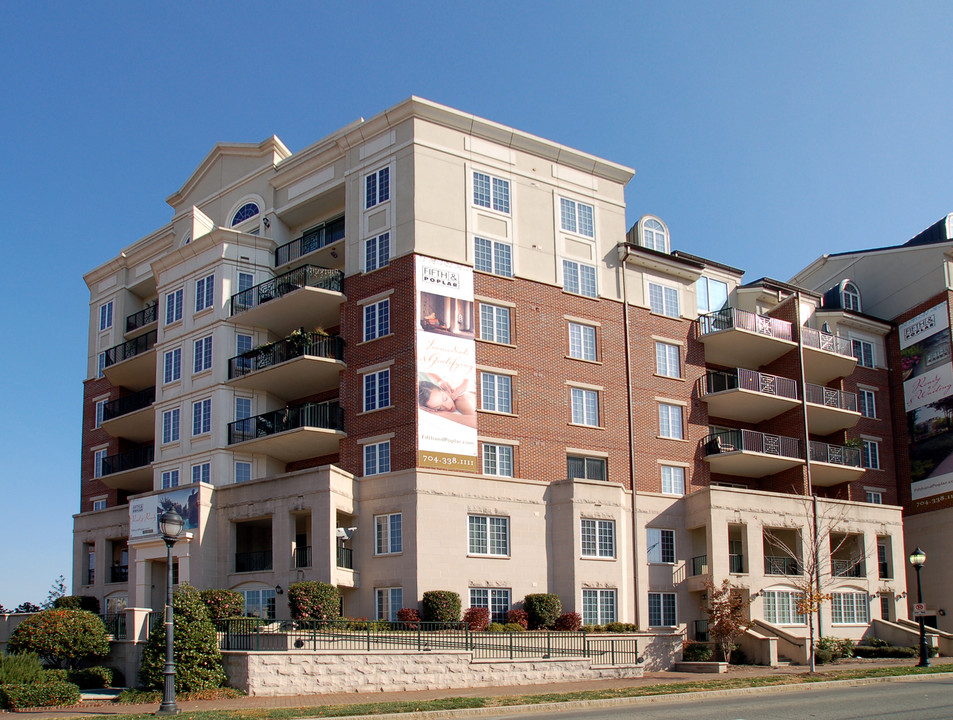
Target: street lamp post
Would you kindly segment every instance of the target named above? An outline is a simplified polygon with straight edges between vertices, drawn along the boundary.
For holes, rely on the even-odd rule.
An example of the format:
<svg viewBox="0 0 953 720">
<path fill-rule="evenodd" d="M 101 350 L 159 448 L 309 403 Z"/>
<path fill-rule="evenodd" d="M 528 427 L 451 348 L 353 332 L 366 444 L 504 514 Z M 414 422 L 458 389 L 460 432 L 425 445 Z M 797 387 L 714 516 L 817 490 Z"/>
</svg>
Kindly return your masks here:
<svg viewBox="0 0 953 720">
<path fill-rule="evenodd" d="M 167 715 L 181 713 L 175 701 L 175 668 L 173 647 L 174 627 L 173 604 L 173 569 L 172 548 L 182 532 L 185 523 L 182 517 L 174 510 L 168 510 L 160 516 L 159 527 L 163 540 L 167 547 L 167 586 L 165 616 L 166 648 L 166 659 L 164 673 L 163 699 L 156 715 Z"/>
<path fill-rule="evenodd" d="M 916 569 L 917 583 L 917 603 L 922 606 L 923 600 L 920 573 L 922 567 L 925 563 L 926 555 L 918 546 L 909 556 L 909 562 Z M 924 617 L 921 610 L 918 618 L 919 630 L 919 660 L 918 667 L 929 667 L 928 654 L 925 631 Z"/>
</svg>

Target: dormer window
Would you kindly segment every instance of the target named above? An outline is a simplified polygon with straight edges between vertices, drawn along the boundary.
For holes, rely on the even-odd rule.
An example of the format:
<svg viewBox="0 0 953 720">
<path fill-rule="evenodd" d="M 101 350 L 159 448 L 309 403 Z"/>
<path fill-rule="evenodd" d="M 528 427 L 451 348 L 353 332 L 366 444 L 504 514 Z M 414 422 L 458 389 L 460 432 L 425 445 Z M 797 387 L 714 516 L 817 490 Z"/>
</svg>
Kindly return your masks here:
<svg viewBox="0 0 953 720">
<path fill-rule="evenodd" d="M 641 218 L 640 225 L 640 244 L 644 247 L 661 252 L 669 253 L 669 237 L 667 228 L 659 219 L 649 216 Z"/>
<path fill-rule="evenodd" d="M 258 215 L 260 211 L 259 206 L 253 202 L 248 202 L 241 206 L 235 213 L 230 223 L 230 227 L 234 227 Z"/>
<path fill-rule="evenodd" d="M 844 281 L 841 291 L 841 304 L 843 309 L 861 312 L 861 301 L 859 289 L 852 281 Z"/>
</svg>

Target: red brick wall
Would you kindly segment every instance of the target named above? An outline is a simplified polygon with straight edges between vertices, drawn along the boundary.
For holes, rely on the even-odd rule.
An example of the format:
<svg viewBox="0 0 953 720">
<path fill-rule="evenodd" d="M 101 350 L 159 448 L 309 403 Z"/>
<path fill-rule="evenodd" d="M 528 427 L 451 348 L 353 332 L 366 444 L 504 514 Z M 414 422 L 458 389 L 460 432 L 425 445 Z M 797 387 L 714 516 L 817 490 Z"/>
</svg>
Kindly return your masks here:
<svg viewBox="0 0 953 720">
<path fill-rule="evenodd" d="M 92 511 L 92 497 L 106 496 L 108 508 L 125 502 L 125 494 L 107 487 L 98 479 L 94 478 L 93 455 L 91 448 L 108 444 L 107 454 L 111 455 L 120 452 L 120 442 L 106 433 L 102 428 L 95 428 L 95 399 L 108 394 L 110 400 L 120 397 L 120 389 L 114 387 L 104 378 L 85 380 L 84 389 L 82 423 L 80 505 L 79 512 Z"/>
</svg>

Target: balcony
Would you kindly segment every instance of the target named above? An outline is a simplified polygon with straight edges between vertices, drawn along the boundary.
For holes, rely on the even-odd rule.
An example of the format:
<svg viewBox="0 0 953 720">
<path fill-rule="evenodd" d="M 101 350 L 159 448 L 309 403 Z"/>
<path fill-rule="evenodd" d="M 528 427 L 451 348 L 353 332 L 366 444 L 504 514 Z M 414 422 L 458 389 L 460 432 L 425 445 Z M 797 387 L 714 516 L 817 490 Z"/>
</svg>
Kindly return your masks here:
<svg viewBox="0 0 953 720">
<path fill-rule="evenodd" d="M 798 346 L 793 340 L 791 323 L 733 308 L 726 309 L 700 316 L 698 320 L 700 340 L 705 346 L 706 362 L 730 367 L 740 365 L 760 367 L 778 358 Z"/>
<path fill-rule="evenodd" d="M 695 620 L 693 624 L 693 632 L 695 642 L 702 642 L 706 643 L 710 641 L 709 628 L 709 623 L 707 619 L 703 619 L 699 620 Z"/>
<path fill-rule="evenodd" d="M 849 376 L 856 366 L 857 361 L 852 352 L 851 344 L 847 339 L 806 327 L 801 327 L 801 338 L 804 349 L 804 369 L 806 381 L 815 383 L 824 384 L 837 378 Z"/>
<path fill-rule="evenodd" d="M 342 338 L 314 333 L 294 333 L 288 337 L 234 357 L 229 360 L 228 375 L 230 384 L 235 387 L 262 390 L 281 398 L 300 397 L 304 386 L 314 393 L 338 387 L 340 371 L 345 367 L 343 360 L 344 342 Z"/>
<path fill-rule="evenodd" d="M 131 492 L 144 492 L 152 489 L 153 473 L 151 465 L 154 459 L 154 445 L 149 445 L 106 457 L 102 461 L 100 481 L 107 487 L 124 490 Z"/>
<path fill-rule="evenodd" d="M 235 552 L 235 573 L 262 571 L 269 571 L 273 569 L 272 550 L 260 550 L 262 551 L 240 552 Z"/>
<path fill-rule="evenodd" d="M 125 387 L 135 391 L 142 390 L 155 384 L 156 366 L 156 353 L 154 348 L 157 338 L 157 331 L 153 330 L 109 349 L 105 353 L 104 374 L 112 385 Z"/>
<path fill-rule="evenodd" d="M 707 555 L 700 556 L 692 557 L 690 568 L 690 573 L 692 577 L 697 576 L 706 575 L 710 572 L 708 564 Z"/>
<path fill-rule="evenodd" d="M 228 424 L 228 444 L 249 452 L 266 454 L 287 463 L 307 458 L 338 453 L 340 440 L 345 436 L 343 429 L 343 412 L 337 402 L 322 403 L 307 403 L 288 407 Z"/>
<path fill-rule="evenodd" d="M 767 434 L 749 430 L 732 430 L 710 434 L 700 442 L 711 472 L 744 477 L 758 478 L 777 473 L 805 463 L 801 456 L 800 442 L 797 438 Z"/>
<path fill-rule="evenodd" d="M 152 408 L 155 398 L 155 385 L 136 393 L 124 396 L 104 404 L 103 411 L 102 428 L 113 437 L 121 437 L 137 443 L 144 443 L 154 438 L 155 424 L 155 417 Z"/>
<path fill-rule="evenodd" d="M 765 556 L 764 561 L 764 568 L 765 575 L 784 576 L 798 576 L 802 574 L 803 570 L 799 561 L 793 558 L 782 556 Z"/>
<path fill-rule="evenodd" d="M 810 433 L 825 436 L 835 432 L 845 430 L 856 425 L 861 416 L 857 408 L 858 403 L 856 394 L 814 384 L 807 384 L 805 395 Z"/>
<path fill-rule="evenodd" d="M 729 554 L 729 573 L 736 574 L 745 574 L 744 556 L 740 554 Z"/>
<path fill-rule="evenodd" d="M 312 566 L 311 555 L 312 546 L 295 547 L 294 558 L 294 568 L 309 568 Z"/>
<path fill-rule="evenodd" d="M 814 486 L 826 487 L 856 480 L 864 474 L 865 470 L 861 465 L 861 454 L 858 448 L 830 444 L 814 441 L 810 441 L 809 448 L 811 463 L 811 479 Z"/>
<path fill-rule="evenodd" d="M 158 311 L 158 303 L 156 302 L 131 315 L 127 316 L 125 332 L 126 335 L 139 331 L 153 324 L 157 323 Z"/>
<path fill-rule="evenodd" d="M 353 570 L 354 569 L 353 556 L 353 550 L 354 549 L 342 546 L 337 547 L 336 567 Z"/>
<path fill-rule="evenodd" d="M 123 583 L 128 581 L 128 566 L 117 566 L 119 565 L 110 567 L 110 583 Z"/>
<path fill-rule="evenodd" d="M 345 235 L 345 217 L 339 217 L 307 232 L 301 237 L 276 248 L 275 253 L 275 264 L 276 268 L 294 261 L 311 253 L 344 239 Z"/>
<path fill-rule="evenodd" d="M 864 561 L 859 560 L 835 559 L 831 558 L 831 572 L 833 577 L 860 578 L 865 578 L 866 576 Z"/>
<path fill-rule="evenodd" d="M 797 384 L 792 380 L 740 368 L 729 372 L 709 370 L 706 374 L 704 382 L 704 390 L 701 399 L 707 403 L 709 416 L 732 419 L 748 423 L 757 423 L 776 416 L 799 406 Z"/>
<path fill-rule="evenodd" d="M 266 328 L 285 336 L 298 327 L 334 327 L 340 323 L 340 306 L 346 299 L 343 294 L 343 272 L 339 270 L 305 265 L 232 296 L 231 301 L 231 318 L 240 324 Z"/>
</svg>

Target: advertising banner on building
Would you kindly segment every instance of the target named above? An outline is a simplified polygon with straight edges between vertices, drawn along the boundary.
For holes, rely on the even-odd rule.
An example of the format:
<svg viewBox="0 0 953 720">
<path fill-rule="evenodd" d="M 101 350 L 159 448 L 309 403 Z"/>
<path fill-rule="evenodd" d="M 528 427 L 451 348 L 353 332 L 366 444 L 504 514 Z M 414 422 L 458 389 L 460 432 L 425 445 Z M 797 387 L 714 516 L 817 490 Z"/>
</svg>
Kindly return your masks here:
<svg viewBox="0 0 953 720">
<path fill-rule="evenodd" d="M 129 537 L 134 538 L 150 536 L 159 536 L 159 519 L 163 513 L 171 509 L 176 511 L 186 521 L 182 532 L 198 530 L 199 518 L 199 489 L 197 486 L 177 489 L 129 501 Z"/>
<path fill-rule="evenodd" d="M 910 440 L 911 492 L 916 507 L 923 509 L 953 498 L 953 393 L 953 353 L 951 349 L 949 310 L 947 303 L 943 302 L 900 325 L 899 332 L 904 399 Z"/>
<path fill-rule="evenodd" d="M 476 388 L 473 280 L 473 271 L 469 267 L 418 256 L 416 260 L 416 345 L 418 416 L 418 466 L 471 471 L 477 471 Z"/>
</svg>

